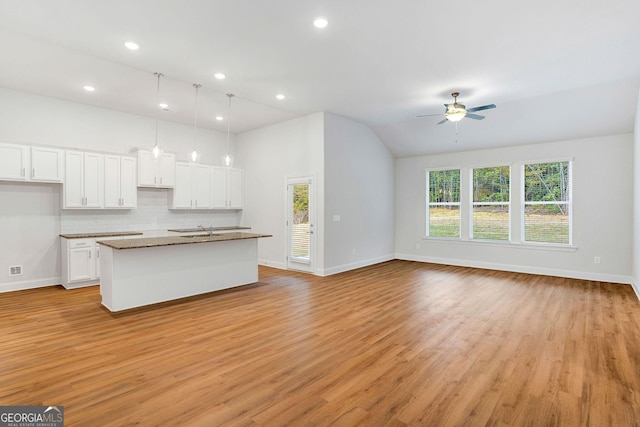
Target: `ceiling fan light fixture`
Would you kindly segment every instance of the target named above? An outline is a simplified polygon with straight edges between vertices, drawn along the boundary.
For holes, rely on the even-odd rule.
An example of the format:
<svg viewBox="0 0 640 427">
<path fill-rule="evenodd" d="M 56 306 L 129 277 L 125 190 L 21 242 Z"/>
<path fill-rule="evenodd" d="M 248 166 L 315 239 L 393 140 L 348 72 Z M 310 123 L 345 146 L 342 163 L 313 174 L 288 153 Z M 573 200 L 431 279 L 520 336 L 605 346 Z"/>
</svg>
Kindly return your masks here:
<svg viewBox="0 0 640 427">
<path fill-rule="evenodd" d="M 451 104 L 447 107 L 447 111 L 445 115 L 446 119 L 453 122 L 457 122 L 461 120 L 466 116 L 467 112 L 465 106 L 461 104 L 453 103 L 455 104 Z"/>
</svg>

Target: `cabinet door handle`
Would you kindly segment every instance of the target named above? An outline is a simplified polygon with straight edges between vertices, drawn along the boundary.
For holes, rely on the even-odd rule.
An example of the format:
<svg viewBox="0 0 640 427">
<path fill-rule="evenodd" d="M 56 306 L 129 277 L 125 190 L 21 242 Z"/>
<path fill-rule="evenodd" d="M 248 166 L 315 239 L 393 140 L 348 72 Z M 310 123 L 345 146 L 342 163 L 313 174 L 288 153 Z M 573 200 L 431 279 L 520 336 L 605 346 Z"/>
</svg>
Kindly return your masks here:
<svg viewBox="0 0 640 427">
<path fill-rule="evenodd" d="M 198 205 L 197 198 L 195 202 L 195 207 L 199 206 Z"/>
<path fill-rule="evenodd" d="M 32 168 L 32 176 L 30 177 L 35 178 L 36 174 L 35 172 L 35 168 Z"/>
<path fill-rule="evenodd" d="M 157 177 L 154 177 L 154 184 L 157 184 Z"/>
<path fill-rule="evenodd" d="M 89 258 L 90 260 L 91 258 L 91 252 L 88 252 Z"/>
<path fill-rule="evenodd" d="M 25 175 L 25 168 L 22 168 L 21 175 L 23 178 Z"/>
<path fill-rule="evenodd" d="M 160 177 L 160 185 L 162 185 L 162 177 Z"/>
</svg>

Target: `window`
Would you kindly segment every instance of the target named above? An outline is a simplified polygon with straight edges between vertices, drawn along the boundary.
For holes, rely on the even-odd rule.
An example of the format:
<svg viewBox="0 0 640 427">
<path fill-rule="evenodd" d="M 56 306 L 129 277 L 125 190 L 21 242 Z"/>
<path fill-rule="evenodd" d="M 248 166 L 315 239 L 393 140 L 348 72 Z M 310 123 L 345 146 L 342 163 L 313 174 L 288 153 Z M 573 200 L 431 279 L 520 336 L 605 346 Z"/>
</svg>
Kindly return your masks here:
<svg viewBox="0 0 640 427">
<path fill-rule="evenodd" d="M 525 242 L 533 242 L 571 244 L 571 162 L 566 161 L 562 162 L 540 163 L 525 164 L 523 168 L 524 199 L 523 220 Z"/>
<path fill-rule="evenodd" d="M 499 166 L 473 169 L 472 177 L 473 183 L 472 216 L 472 239 L 509 240 L 510 186 L 510 166 Z"/>
<path fill-rule="evenodd" d="M 460 169 L 450 169 L 448 170 L 436 170 L 428 171 L 427 176 L 428 197 L 427 210 L 427 236 L 438 237 L 460 238 Z"/>
</svg>

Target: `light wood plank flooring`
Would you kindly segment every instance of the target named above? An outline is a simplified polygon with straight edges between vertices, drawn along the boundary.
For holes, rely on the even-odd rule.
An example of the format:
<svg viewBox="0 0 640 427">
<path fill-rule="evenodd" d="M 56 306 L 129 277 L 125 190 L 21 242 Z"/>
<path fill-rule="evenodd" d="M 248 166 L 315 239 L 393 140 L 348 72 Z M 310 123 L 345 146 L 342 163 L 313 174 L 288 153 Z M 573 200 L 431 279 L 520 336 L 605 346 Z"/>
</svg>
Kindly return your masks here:
<svg viewBox="0 0 640 427">
<path fill-rule="evenodd" d="M 0 405 L 65 405 L 66 426 L 182 425 L 187 426 L 300 426 L 304 425 L 361 426 L 635 426 L 640 425 L 640 305 L 630 286 L 624 285 L 463 268 L 402 261 L 393 261 L 325 278 L 261 267 L 258 284 L 114 314 L 101 307 L 98 287 L 71 290 L 55 287 L 0 294 Z"/>
</svg>

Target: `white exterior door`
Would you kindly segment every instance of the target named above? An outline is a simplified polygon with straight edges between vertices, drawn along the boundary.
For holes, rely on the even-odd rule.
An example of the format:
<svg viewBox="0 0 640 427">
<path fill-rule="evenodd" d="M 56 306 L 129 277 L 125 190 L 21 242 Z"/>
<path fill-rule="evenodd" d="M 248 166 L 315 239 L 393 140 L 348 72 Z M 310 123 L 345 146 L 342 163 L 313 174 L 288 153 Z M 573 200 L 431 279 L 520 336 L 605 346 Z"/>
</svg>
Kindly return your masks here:
<svg viewBox="0 0 640 427">
<path fill-rule="evenodd" d="M 315 193 L 314 178 L 310 176 L 287 179 L 287 255 L 286 259 L 287 269 L 309 272 L 313 272 L 315 268 L 315 232 L 314 228 L 315 214 Z"/>
</svg>

